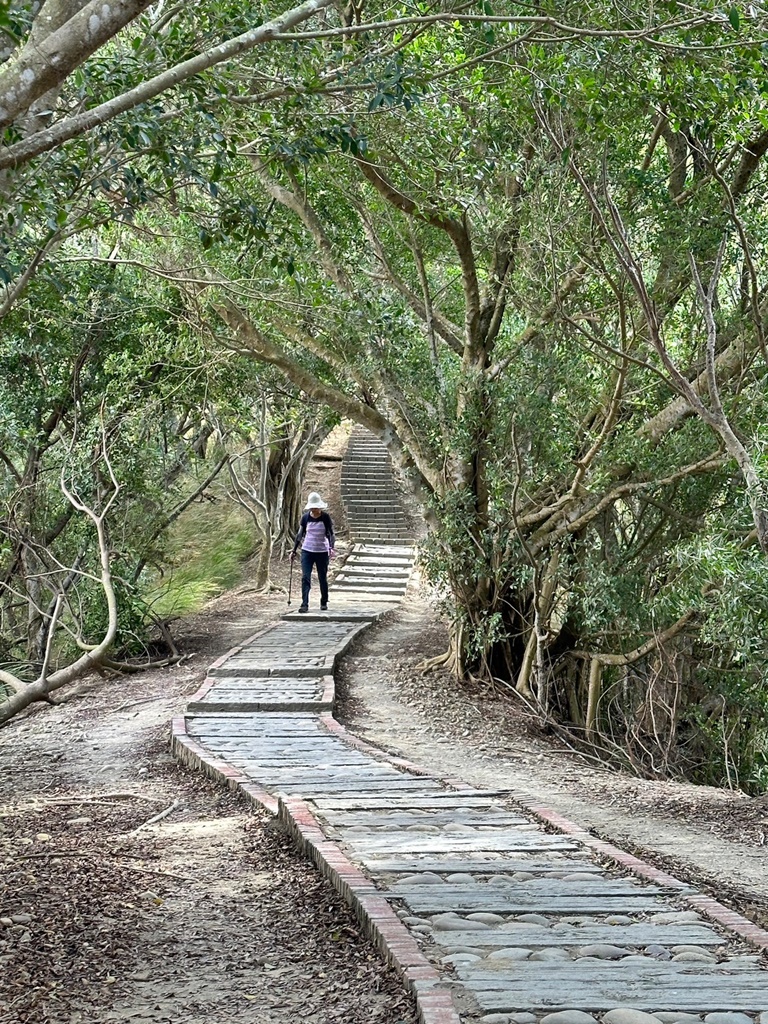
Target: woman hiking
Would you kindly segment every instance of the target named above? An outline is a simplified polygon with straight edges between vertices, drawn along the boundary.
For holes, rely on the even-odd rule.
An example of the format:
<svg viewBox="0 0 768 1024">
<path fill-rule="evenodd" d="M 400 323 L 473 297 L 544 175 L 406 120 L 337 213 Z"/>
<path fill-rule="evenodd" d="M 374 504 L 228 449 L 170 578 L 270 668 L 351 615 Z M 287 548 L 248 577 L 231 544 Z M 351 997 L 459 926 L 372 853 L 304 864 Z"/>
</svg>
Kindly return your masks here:
<svg viewBox="0 0 768 1024">
<path fill-rule="evenodd" d="M 320 592 L 320 611 L 326 611 L 328 606 L 328 589 L 327 576 L 329 559 L 335 555 L 335 539 L 333 523 L 327 511 L 328 506 L 317 492 L 310 492 L 295 540 L 294 548 L 290 557 L 292 562 L 295 558 L 297 550 L 301 547 L 302 587 L 302 602 L 298 610 L 301 614 L 309 611 L 308 605 L 313 564 L 316 568 Z"/>
</svg>

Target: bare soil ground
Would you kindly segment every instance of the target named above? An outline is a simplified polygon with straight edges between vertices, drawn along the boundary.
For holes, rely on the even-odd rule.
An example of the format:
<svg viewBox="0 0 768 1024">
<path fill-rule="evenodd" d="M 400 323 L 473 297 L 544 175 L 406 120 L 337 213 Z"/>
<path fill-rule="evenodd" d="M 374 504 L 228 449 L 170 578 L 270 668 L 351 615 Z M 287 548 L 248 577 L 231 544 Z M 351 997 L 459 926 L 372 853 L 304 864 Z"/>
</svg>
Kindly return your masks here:
<svg viewBox="0 0 768 1024">
<path fill-rule="evenodd" d="M 260 597 L 245 586 L 210 603 L 203 612 L 173 627 L 185 663 L 124 678 L 91 679 L 56 696 L 58 707 L 35 706 L 0 731 L 0 1023 L 5 1024 L 106 1024 L 112 1022 L 195 1024 L 283 1024 L 294 1019 L 314 1024 L 415 1024 L 414 1010 L 401 985 L 362 935 L 349 909 L 266 814 L 257 813 L 223 788 L 177 764 L 169 753 L 169 725 L 201 683 L 209 663 L 286 610 L 285 591 Z M 327 445 L 305 485 L 338 503 L 338 450 Z M 274 582 L 287 586 L 288 563 L 278 561 L 273 568 Z M 152 825 L 145 822 L 172 806 L 172 811 Z M 344 520 L 331 508 L 343 533 Z"/>
<path fill-rule="evenodd" d="M 313 1024 L 415 1024 L 413 1008 L 337 896 L 266 816 L 255 813 L 223 789 L 177 765 L 168 752 L 168 724 L 198 687 L 210 662 L 285 610 L 285 593 L 261 597 L 244 587 L 220 598 L 175 629 L 184 664 L 127 678 L 93 679 L 71 689 L 60 706 L 32 708 L 0 731 L 0 1024 L 104 1024 L 115 1021 L 185 1024 L 282 1024 L 295 1018 Z M 424 595 L 414 586 L 402 608 L 364 636 L 342 670 L 342 717 L 359 733 L 385 749 L 407 755 L 438 773 L 457 775 L 474 784 L 511 787 L 688 878 L 768 926 L 768 873 L 766 861 L 767 805 L 736 793 L 670 782 L 649 782 L 596 767 L 526 728 L 513 705 L 493 694 L 462 689 L 441 674 L 424 676 L 415 670 L 420 659 L 442 650 L 446 634 Z M 328 446 L 305 485 L 328 499 L 343 542 L 344 520 L 338 513 L 338 449 Z M 287 584 L 286 562 L 275 564 L 276 583 Z M 172 807 L 171 813 L 151 825 L 147 820 Z"/>
</svg>

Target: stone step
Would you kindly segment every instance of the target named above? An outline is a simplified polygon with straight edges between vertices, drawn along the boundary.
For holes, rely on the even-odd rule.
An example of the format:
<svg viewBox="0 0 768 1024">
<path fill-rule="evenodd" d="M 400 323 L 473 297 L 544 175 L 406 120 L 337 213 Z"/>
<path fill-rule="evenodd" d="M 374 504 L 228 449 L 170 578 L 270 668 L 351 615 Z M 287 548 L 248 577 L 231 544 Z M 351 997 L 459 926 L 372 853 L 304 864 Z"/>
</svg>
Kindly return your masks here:
<svg viewBox="0 0 768 1024">
<path fill-rule="evenodd" d="M 677 945 L 692 945 L 707 948 L 717 948 L 723 945 L 723 938 L 713 928 L 680 925 L 663 927 L 641 922 L 620 926 L 593 922 L 575 926 L 557 922 L 553 927 L 522 923 L 517 928 L 514 921 L 507 922 L 502 930 L 497 928 L 472 931 L 472 922 L 467 920 L 467 930 L 450 929 L 450 933 L 435 931 L 432 937 L 443 946 L 469 946 L 481 949 L 518 948 L 538 949 L 547 948 L 581 948 L 594 944 L 604 944 L 632 950 L 642 950 L 649 946 L 663 946 L 667 948 Z"/>
<path fill-rule="evenodd" d="M 489 971 L 485 962 L 476 969 L 459 965 L 456 971 L 468 989 L 472 991 L 484 1012 L 513 1012 L 521 1007 L 531 1010 L 552 1012 L 575 1009 L 593 1013 L 620 1007 L 629 1007 L 642 1011 L 725 1012 L 738 1010 L 760 1012 L 768 1006 L 768 973 L 754 969 L 696 963 L 650 963 L 556 962 L 516 963 L 510 968 Z"/>
<path fill-rule="evenodd" d="M 348 522 L 353 530 L 357 527 L 354 517 L 355 511 L 359 512 L 361 524 L 371 532 L 385 531 L 394 528 L 398 528 L 403 532 L 407 532 L 407 522 L 404 514 L 397 512 L 378 512 L 374 506 L 356 509 L 353 504 L 348 504 L 347 509 Z"/>
<path fill-rule="evenodd" d="M 347 574 L 342 572 L 335 579 L 334 586 L 349 584 L 356 586 L 360 586 L 364 585 L 373 590 L 377 590 L 383 588 L 390 588 L 404 590 L 407 584 L 407 580 L 400 579 L 383 576 L 374 576 L 367 574 L 362 576 L 359 574 Z"/>
<path fill-rule="evenodd" d="M 377 565 L 368 566 L 347 562 L 341 571 L 348 576 L 352 575 L 358 577 L 364 576 L 368 577 L 372 576 L 385 577 L 398 580 L 409 580 L 411 573 L 408 567 L 387 566 Z"/>
</svg>

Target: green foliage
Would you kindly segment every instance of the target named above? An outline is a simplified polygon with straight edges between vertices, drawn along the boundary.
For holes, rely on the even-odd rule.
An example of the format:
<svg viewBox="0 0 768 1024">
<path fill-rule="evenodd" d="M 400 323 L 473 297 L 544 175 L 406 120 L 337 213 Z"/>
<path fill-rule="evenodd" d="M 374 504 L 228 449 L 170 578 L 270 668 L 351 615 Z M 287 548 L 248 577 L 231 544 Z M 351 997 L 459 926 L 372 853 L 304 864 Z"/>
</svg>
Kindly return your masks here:
<svg viewBox="0 0 768 1024">
<path fill-rule="evenodd" d="M 584 723 L 584 666 L 592 655 L 642 652 L 623 673 L 609 672 L 598 722 L 640 770 L 705 771 L 758 788 L 764 779 L 765 556 L 748 546 L 753 513 L 732 462 L 699 466 L 719 449 L 716 435 L 699 418 L 676 419 L 652 436 L 649 427 L 676 399 L 638 295 L 641 277 L 670 357 L 689 380 L 703 369 L 704 337 L 688 256 L 707 279 L 725 234 L 723 272 L 715 303 L 720 355 L 737 348 L 750 357 L 723 375 L 724 406 L 764 488 L 767 474 L 765 344 L 752 315 L 764 292 L 766 175 L 760 159 L 740 183 L 744 149 L 766 129 L 765 20 L 763 11 L 726 5 L 543 4 L 535 25 L 529 7 L 483 2 L 449 20 L 278 43 L 207 72 L 49 154 L 45 163 L 15 172 L 0 226 L 0 277 L 10 284 L 48 247 L 29 294 L 6 316 L 0 354 L 0 444 L 7 457 L 0 488 L 10 524 L 0 557 L 9 566 L 24 537 L 66 567 L 82 556 L 90 572 L 76 587 L 89 639 L 104 629 L 91 534 L 77 516 L 49 544 L 44 538 L 68 509 L 56 485 L 61 470 L 94 508 L 105 502 L 104 446 L 122 487 L 108 523 L 121 605 L 121 638 L 142 633 L 144 589 L 164 616 L 190 609 L 233 580 L 253 537 L 212 505 L 192 506 L 168 537 L 167 520 L 192 478 L 204 477 L 214 446 L 253 444 L 262 395 L 285 389 L 267 423 L 298 427 L 319 395 L 339 410 L 376 411 L 430 499 L 435 528 L 421 557 L 453 623 L 458 671 L 515 680 L 541 702 L 541 715 Z M 60 109 L 86 109 L 271 16 L 272 8 L 217 0 L 140 18 L 69 77 L 61 92 Z M 662 706 L 670 693 L 684 695 L 686 715 L 656 735 L 645 719 L 651 691 Z M 234 304 L 251 330 L 234 338 L 222 319 L 222 299 Z M 160 271 L 166 285 L 115 265 L 112 252 Z M 381 4 L 365 10 L 366 20 L 413 16 L 413 9 Z M 228 350 L 231 345 L 274 363 L 266 374 Z M 0 26 L 15 40 L 29 28 L 10 16 Z M 30 488 L 19 487 L 31 449 L 35 468 Z M 534 641 L 538 676 L 522 676 Z M 312 27 L 341 24 L 331 8 Z M 463 21 L 467 11 L 508 21 Z"/>
</svg>

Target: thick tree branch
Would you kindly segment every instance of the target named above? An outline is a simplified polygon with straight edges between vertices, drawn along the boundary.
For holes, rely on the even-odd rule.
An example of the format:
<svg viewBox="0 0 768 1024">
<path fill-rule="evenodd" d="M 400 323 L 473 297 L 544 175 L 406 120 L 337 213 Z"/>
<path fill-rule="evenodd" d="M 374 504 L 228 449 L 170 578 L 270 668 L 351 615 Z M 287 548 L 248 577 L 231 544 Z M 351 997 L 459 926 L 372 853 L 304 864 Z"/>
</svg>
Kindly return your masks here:
<svg viewBox="0 0 768 1024">
<path fill-rule="evenodd" d="M 434 331 L 449 347 L 455 353 L 461 357 L 463 350 L 460 328 L 449 321 L 447 317 L 431 303 L 428 311 L 425 300 L 417 295 L 398 274 L 388 257 L 383 244 L 375 229 L 371 217 L 365 209 L 359 206 L 358 208 L 366 235 L 377 259 L 381 264 L 389 281 L 406 300 L 411 308 L 426 325 L 429 320 Z"/>
<path fill-rule="evenodd" d="M 464 357 L 467 362 L 474 363 L 477 358 L 477 347 L 480 343 L 479 333 L 480 313 L 480 292 L 475 259 L 466 218 L 459 219 L 444 215 L 428 207 L 422 207 L 400 190 L 389 180 L 381 167 L 362 157 L 357 157 L 357 164 L 368 181 L 388 203 L 407 216 L 418 219 L 446 233 L 452 241 L 462 268 L 462 280 L 465 302 L 465 320 Z"/>
<path fill-rule="evenodd" d="M 19 167 L 38 155 L 56 148 L 66 141 L 78 137 L 170 89 L 210 68 L 236 57 L 274 39 L 277 34 L 287 28 L 305 21 L 317 12 L 331 5 L 334 0 L 307 0 L 303 4 L 268 22 L 216 46 L 165 71 L 112 99 L 36 133 L 0 151 L 0 169 Z"/>
<path fill-rule="evenodd" d="M 111 0 L 110 4 L 101 0 L 92 0 L 52 32 L 48 32 L 43 24 L 48 16 L 54 17 L 53 24 L 60 20 L 56 7 L 49 13 L 46 5 L 38 18 L 44 27 L 32 33 L 26 45 L 12 57 L 0 71 L 0 128 L 6 127 L 28 110 L 35 100 L 63 83 L 72 71 L 152 4 L 153 0 Z"/>
<path fill-rule="evenodd" d="M 320 381 L 306 370 L 278 345 L 266 337 L 250 320 L 241 308 L 229 298 L 215 303 L 213 308 L 230 329 L 245 351 L 252 353 L 260 359 L 278 368 L 293 384 L 315 400 L 322 402 L 345 416 L 367 427 L 378 436 L 386 435 L 389 428 L 387 421 L 379 412 L 349 396 L 337 389 Z"/>
<path fill-rule="evenodd" d="M 346 271 L 335 258 L 332 244 L 316 212 L 306 198 L 301 198 L 294 178 L 293 182 L 293 191 L 281 185 L 268 171 L 259 157 L 251 154 L 249 160 L 257 175 L 268 193 L 280 204 L 291 211 L 299 218 L 314 240 L 324 272 L 328 277 L 345 295 L 354 297 L 356 290 Z"/>
</svg>

